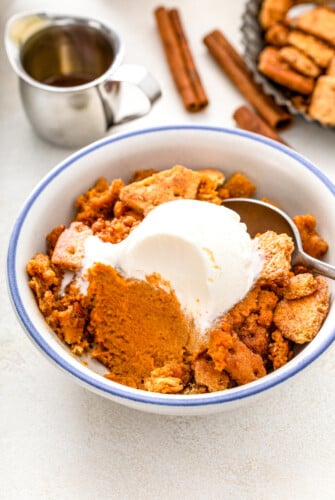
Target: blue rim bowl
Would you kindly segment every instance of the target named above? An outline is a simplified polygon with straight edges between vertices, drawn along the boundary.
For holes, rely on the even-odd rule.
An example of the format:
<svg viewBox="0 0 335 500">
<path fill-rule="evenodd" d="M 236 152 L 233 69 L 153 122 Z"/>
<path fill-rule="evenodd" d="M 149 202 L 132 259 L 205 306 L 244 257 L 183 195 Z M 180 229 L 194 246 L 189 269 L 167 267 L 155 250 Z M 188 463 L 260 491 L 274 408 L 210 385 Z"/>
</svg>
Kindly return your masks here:
<svg viewBox="0 0 335 500">
<path fill-rule="evenodd" d="M 197 395 L 163 395 L 130 388 L 105 379 L 95 365 L 84 366 L 79 359 L 75 359 L 50 330 L 38 309 L 28 285 L 25 265 L 34 254 L 44 250 L 43 242 L 46 235 L 56 224 L 70 222 L 74 199 L 93 184 L 97 178 L 103 175 L 110 179 L 121 176 L 127 180 L 132 172 L 144 168 L 168 168 L 177 163 L 193 168 L 217 167 L 228 173 L 238 170 L 244 171 L 256 184 L 258 194 L 279 201 L 282 207 L 290 214 L 313 212 L 316 216 L 322 233 L 330 244 L 329 260 L 334 255 L 335 243 L 335 231 L 331 226 L 332 217 L 326 217 L 331 213 L 335 214 L 335 186 L 322 172 L 305 158 L 289 148 L 261 136 L 240 130 L 198 125 L 172 125 L 133 131 L 105 138 L 90 145 L 71 155 L 48 173 L 30 194 L 18 216 L 11 234 L 7 257 L 7 280 L 9 292 L 14 309 L 23 328 L 33 342 L 47 358 L 85 387 L 124 405 L 149 412 L 182 415 L 206 414 L 233 408 L 254 399 L 302 371 L 321 355 L 331 344 L 335 337 L 334 319 L 335 307 L 332 297 L 330 312 L 317 337 L 289 362 L 285 366 L 255 382 L 224 391 Z"/>
</svg>

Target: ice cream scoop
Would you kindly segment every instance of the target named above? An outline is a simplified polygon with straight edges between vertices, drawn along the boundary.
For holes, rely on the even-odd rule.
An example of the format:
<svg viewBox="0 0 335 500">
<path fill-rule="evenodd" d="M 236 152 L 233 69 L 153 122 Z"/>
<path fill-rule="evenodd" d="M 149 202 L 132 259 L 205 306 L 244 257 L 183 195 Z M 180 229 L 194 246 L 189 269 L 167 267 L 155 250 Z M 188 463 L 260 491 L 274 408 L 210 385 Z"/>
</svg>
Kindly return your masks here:
<svg viewBox="0 0 335 500">
<path fill-rule="evenodd" d="M 94 236 L 88 237 L 85 242 L 84 270 L 90 267 L 96 262 L 111 265 L 119 271 L 124 277 L 145 280 L 147 276 L 157 274 L 162 278 L 161 286 L 173 290 L 183 309 L 194 321 L 197 327 L 202 331 L 210 327 L 214 320 L 232 307 L 246 295 L 254 283 L 262 268 L 263 258 L 247 231 L 245 224 L 241 223 L 238 214 L 228 208 L 202 201 L 180 199 L 161 204 L 152 210 L 138 226 L 134 228 L 127 238 L 116 244 L 107 243 Z"/>
<path fill-rule="evenodd" d="M 292 264 L 301 263 L 317 273 L 335 280 L 335 266 L 329 264 L 312 257 L 304 252 L 300 235 L 298 229 L 292 220 L 285 212 L 274 206 L 258 200 L 246 198 L 232 198 L 223 201 L 224 206 L 236 211 L 241 217 L 241 221 L 245 223 L 251 236 L 264 232 L 268 230 L 272 230 L 278 233 L 286 233 L 293 239 L 295 249 L 292 255 Z"/>
</svg>

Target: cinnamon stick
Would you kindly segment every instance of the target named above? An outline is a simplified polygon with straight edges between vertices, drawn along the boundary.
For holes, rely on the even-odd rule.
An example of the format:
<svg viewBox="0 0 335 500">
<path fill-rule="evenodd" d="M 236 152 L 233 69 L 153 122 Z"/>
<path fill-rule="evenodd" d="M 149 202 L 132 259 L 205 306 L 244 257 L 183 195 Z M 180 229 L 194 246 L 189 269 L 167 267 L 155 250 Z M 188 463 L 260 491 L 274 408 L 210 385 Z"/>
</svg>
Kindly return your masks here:
<svg viewBox="0 0 335 500">
<path fill-rule="evenodd" d="M 184 31 L 179 13 L 177 9 L 172 9 L 169 11 L 163 7 L 158 7 L 154 11 L 158 29 L 163 46 L 165 54 L 173 79 L 187 111 L 196 112 L 205 108 L 208 104 L 208 100 L 194 61 L 186 36 Z"/>
<path fill-rule="evenodd" d="M 239 128 L 265 136 L 283 144 L 288 145 L 277 133 L 274 129 L 269 126 L 263 119 L 254 112 L 246 105 L 242 105 L 234 111 L 233 117 L 236 123 Z"/>
<path fill-rule="evenodd" d="M 242 57 L 219 30 L 215 30 L 206 36 L 203 40 L 209 51 L 219 65 L 235 86 L 262 117 L 273 129 L 281 129 L 291 124 L 293 120 L 293 116 L 287 111 L 276 103 L 273 98 L 265 93 L 259 84 L 255 81 L 253 76 Z"/>
</svg>

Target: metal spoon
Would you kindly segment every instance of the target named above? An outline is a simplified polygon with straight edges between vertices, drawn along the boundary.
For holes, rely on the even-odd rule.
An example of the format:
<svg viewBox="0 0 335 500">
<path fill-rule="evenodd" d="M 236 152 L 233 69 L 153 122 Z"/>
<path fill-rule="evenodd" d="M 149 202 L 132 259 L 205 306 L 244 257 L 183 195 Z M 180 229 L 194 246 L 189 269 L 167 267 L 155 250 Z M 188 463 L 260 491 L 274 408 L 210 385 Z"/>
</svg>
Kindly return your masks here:
<svg viewBox="0 0 335 500">
<path fill-rule="evenodd" d="M 284 212 L 276 207 L 264 202 L 258 200 L 246 198 L 230 198 L 223 201 L 223 205 L 235 211 L 240 215 L 241 221 L 245 223 L 251 237 L 253 237 L 258 233 L 262 233 L 268 230 L 272 230 L 279 234 L 284 233 L 288 234 L 293 240 L 295 249 L 292 255 L 292 264 L 302 264 L 315 272 L 335 280 L 335 267 L 310 256 L 304 252 L 300 235 L 296 226 L 290 217 Z"/>
<path fill-rule="evenodd" d="M 287 19 L 294 22 L 295 19 L 301 15 L 319 6 L 326 6 L 330 7 L 334 9 L 335 7 L 335 2 L 329 0 L 329 1 L 326 0 L 322 3 L 318 4 L 310 2 L 296 5 L 290 8 L 286 14 Z"/>
</svg>

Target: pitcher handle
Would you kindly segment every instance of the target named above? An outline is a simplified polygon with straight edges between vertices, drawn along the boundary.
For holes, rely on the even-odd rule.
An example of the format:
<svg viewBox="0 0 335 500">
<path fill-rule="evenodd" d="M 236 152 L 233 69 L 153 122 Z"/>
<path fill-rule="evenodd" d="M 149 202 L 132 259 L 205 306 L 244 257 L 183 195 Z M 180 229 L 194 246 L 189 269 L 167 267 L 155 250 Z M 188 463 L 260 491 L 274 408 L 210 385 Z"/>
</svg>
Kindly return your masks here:
<svg viewBox="0 0 335 500">
<path fill-rule="evenodd" d="M 122 124 L 129 121 L 146 115 L 151 109 L 154 104 L 162 94 L 161 89 L 156 79 L 142 66 L 134 64 L 123 64 L 112 74 L 111 78 L 106 80 L 100 90 L 100 94 L 103 102 L 109 126 Z M 108 104 L 108 84 L 122 83 L 122 82 L 131 84 L 137 87 L 141 91 L 148 101 L 148 105 L 147 109 L 135 111 L 116 119 Z"/>
</svg>

